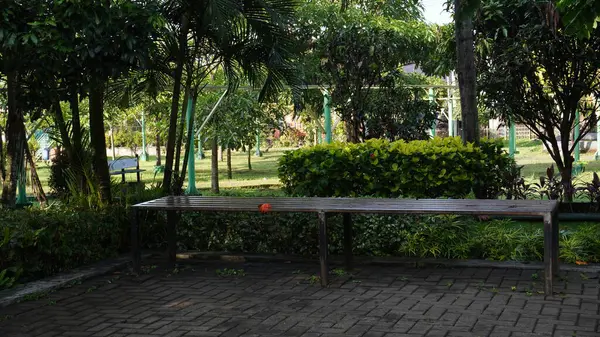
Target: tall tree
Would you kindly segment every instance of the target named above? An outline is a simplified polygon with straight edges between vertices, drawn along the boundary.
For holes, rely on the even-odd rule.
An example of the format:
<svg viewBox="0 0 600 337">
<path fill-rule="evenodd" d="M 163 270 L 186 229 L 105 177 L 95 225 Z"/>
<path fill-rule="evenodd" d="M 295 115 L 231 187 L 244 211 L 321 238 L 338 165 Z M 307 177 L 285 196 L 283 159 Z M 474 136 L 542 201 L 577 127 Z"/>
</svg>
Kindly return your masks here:
<svg viewBox="0 0 600 337">
<path fill-rule="evenodd" d="M 393 16 L 386 16 L 386 6 L 372 12 L 366 11 L 361 3 L 350 4 L 340 12 L 338 4 L 318 1 L 306 3 L 302 8 L 300 18 L 297 25 L 299 33 L 304 41 L 307 48 L 304 59 L 306 76 L 308 81 L 321 84 L 331 92 L 333 104 L 346 124 L 347 139 L 351 142 L 358 142 L 364 140 L 366 104 L 372 94 L 372 87 L 383 85 L 385 77 L 407 63 L 416 63 L 423 58 L 423 51 L 427 41 L 433 39 L 433 31 L 425 24 L 417 19 L 421 17 L 405 13 L 401 20 L 396 19 L 400 12 Z M 390 0 L 386 3 L 396 3 Z"/>
<path fill-rule="evenodd" d="M 465 0 L 454 0 L 454 12 L 456 43 L 458 81 L 461 100 L 460 99 L 463 126 L 462 131 L 462 138 L 464 142 L 479 143 L 479 127 L 477 103 L 477 94 L 475 56 L 474 31 L 472 18 L 475 7 L 473 1 Z"/>
<path fill-rule="evenodd" d="M 175 73 L 168 138 L 163 188 L 166 193 L 173 191 L 173 169 L 176 149 L 176 144 L 181 87 L 180 75 L 183 71 L 186 59 L 197 59 L 189 56 L 189 50 L 209 58 L 200 58 L 202 62 L 195 67 L 195 71 L 207 75 L 216 64 L 224 69 L 230 86 L 235 87 L 243 77 L 253 86 L 263 86 L 260 95 L 261 100 L 282 89 L 284 82 L 298 87 L 297 77 L 292 64 L 295 42 L 287 30 L 297 6 L 297 0 L 266 0 L 262 1 L 246 0 L 223 1 L 219 0 L 202 0 L 200 1 L 168 1 L 167 15 L 178 33 L 177 57 L 174 59 Z M 188 48 L 189 42 L 193 46 Z"/>
<path fill-rule="evenodd" d="M 548 22 L 545 9 L 535 0 L 511 0 L 502 2 L 484 1 L 476 25 L 479 41 L 487 46 L 478 65 L 480 69 L 480 82 L 485 106 L 502 119 L 525 124 L 541 140 L 559 169 L 568 199 L 572 196 L 571 178 L 574 160 L 572 154 L 576 144 L 591 130 L 596 126 L 597 99 L 600 95 L 600 82 L 598 75 L 600 68 L 600 28 L 594 29 L 588 39 L 581 39 L 568 33 L 566 28 L 561 22 Z M 578 124 L 580 128 L 579 137 L 574 137 L 574 129 Z"/>
</svg>

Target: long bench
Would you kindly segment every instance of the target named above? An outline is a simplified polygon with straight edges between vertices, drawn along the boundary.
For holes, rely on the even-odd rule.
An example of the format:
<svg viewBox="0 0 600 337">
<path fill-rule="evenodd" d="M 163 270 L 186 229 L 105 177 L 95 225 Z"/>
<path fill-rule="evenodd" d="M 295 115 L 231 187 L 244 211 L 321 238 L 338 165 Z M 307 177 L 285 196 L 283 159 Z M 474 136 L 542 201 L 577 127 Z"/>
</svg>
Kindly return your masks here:
<svg viewBox="0 0 600 337">
<path fill-rule="evenodd" d="M 559 228 L 557 218 L 558 203 L 554 201 L 528 200 L 511 201 L 507 200 L 423 199 L 418 200 L 408 199 L 360 198 L 244 198 L 222 197 L 180 196 L 170 196 L 134 205 L 132 213 L 131 230 L 133 270 L 139 273 L 141 266 L 141 259 L 139 235 L 139 212 L 144 210 L 167 211 L 167 223 L 168 259 L 171 264 L 175 264 L 177 245 L 177 224 L 180 212 L 206 212 L 210 211 L 231 212 L 250 212 L 265 211 L 263 204 L 268 206 L 270 212 L 302 212 L 317 213 L 319 221 L 319 249 L 321 285 L 327 287 L 329 270 L 328 259 L 327 214 L 343 213 L 345 262 L 348 268 L 352 269 L 352 213 L 407 214 L 444 214 L 467 215 L 516 216 L 539 216 L 544 222 L 544 246 L 545 292 L 549 295 L 553 294 L 553 280 L 558 271 Z"/>
</svg>

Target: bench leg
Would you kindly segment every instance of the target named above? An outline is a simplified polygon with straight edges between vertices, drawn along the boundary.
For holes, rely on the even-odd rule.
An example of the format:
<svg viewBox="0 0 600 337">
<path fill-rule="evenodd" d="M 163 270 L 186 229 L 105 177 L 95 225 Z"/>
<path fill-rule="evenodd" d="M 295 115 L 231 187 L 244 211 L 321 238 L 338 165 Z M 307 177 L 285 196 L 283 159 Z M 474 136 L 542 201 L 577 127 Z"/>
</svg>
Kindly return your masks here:
<svg viewBox="0 0 600 337">
<path fill-rule="evenodd" d="M 553 275 L 556 276 L 559 274 L 559 252 L 560 248 L 559 239 L 559 229 L 558 214 L 554 213 L 551 219 L 552 220 L 553 236 L 553 244 L 554 248 L 553 253 Z"/>
<path fill-rule="evenodd" d="M 177 243 L 177 226 L 179 219 L 178 213 L 175 211 L 167 211 L 167 237 L 168 249 L 167 247 L 168 265 L 170 268 L 174 267 L 176 263 Z"/>
<path fill-rule="evenodd" d="M 329 271 L 328 264 L 328 246 L 327 231 L 327 227 L 326 212 L 318 212 L 319 224 L 319 246 L 320 266 L 321 274 L 320 272 L 321 280 L 321 286 L 325 288 L 328 284 L 328 275 Z"/>
<path fill-rule="evenodd" d="M 545 276 L 545 294 L 552 296 L 553 294 L 553 282 L 555 274 L 558 272 L 558 260 L 559 238 L 558 223 L 556 214 L 548 214 L 544 216 L 544 254 Z"/>
<path fill-rule="evenodd" d="M 345 259 L 346 269 L 349 271 L 353 269 L 353 251 L 352 253 L 353 245 L 352 220 L 352 217 L 350 213 L 344 213 L 343 216 L 344 238 L 344 247 Z"/>
<path fill-rule="evenodd" d="M 133 272 L 139 274 L 141 271 L 141 257 L 139 237 L 139 211 L 133 207 L 131 210 L 131 242 L 132 262 L 132 266 Z"/>
</svg>

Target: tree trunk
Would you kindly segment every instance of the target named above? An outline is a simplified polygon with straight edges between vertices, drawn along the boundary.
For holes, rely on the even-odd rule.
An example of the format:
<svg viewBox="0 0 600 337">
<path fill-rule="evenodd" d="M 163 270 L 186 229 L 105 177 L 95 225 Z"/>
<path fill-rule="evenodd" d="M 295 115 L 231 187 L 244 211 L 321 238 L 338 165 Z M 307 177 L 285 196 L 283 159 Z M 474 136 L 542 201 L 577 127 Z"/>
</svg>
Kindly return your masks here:
<svg viewBox="0 0 600 337">
<path fill-rule="evenodd" d="M 347 139 L 348 143 L 360 143 L 361 139 L 360 134 L 360 123 L 353 116 L 352 120 L 346 123 Z M 316 132 L 319 132 L 318 127 Z M 318 136 L 317 134 L 317 138 L 318 140 Z M 315 143 L 317 143 L 316 140 Z"/>
<path fill-rule="evenodd" d="M 176 62 L 177 65 L 173 76 L 174 82 L 173 94 L 169 122 L 169 126 L 166 150 L 166 160 L 163 181 L 163 191 L 170 194 L 172 186 L 173 165 L 177 132 L 177 117 L 179 104 L 181 93 L 181 83 L 186 54 L 189 25 L 189 22 L 186 14 L 184 14 L 181 19 L 181 25 L 178 40 L 179 49 Z"/>
<path fill-rule="evenodd" d="M 161 139 L 160 138 L 160 134 L 157 133 L 156 138 L 156 156 L 157 160 L 156 162 L 156 166 L 160 166 L 162 165 L 161 160 L 161 152 L 160 143 Z"/>
<path fill-rule="evenodd" d="M 458 63 L 457 70 L 460 94 L 460 100 L 462 115 L 462 123 L 463 127 L 462 134 L 463 142 L 468 142 L 479 143 L 479 128 L 477 104 L 476 73 L 475 65 L 474 46 L 472 15 L 465 9 L 467 2 L 466 0 L 455 0 L 455 28 L 457 51 L 457 59 Z"/>
<path fill-rule="evenodd" d="M 5 181 L 6 177 L 6 164 L 4 154 L 3 133 L 3 126 L 0 126 L 0 188 L 2 187 Z"/>
<path fill-rule="evenodd" d="M 248 154 L 247 159 L 248 169 L 251 170 L 252 170 L 251 157 L 251 146 L 248 146 Z"/>
<path fill-rule="evenodd" d="M 228 146 L 227 151 L 227 171 L 228 179 L 231 180 L 232 178 L 232 168 L 231 155 L 231 150 Z"/>
<path fill-rule="evenodd" d="M 218 160 L 220 161 L 224 161 L 223 151 L 223 147 L 222 146 L 218 146 Z"/>
<path fill-rule="evenodd" d="M 36 166 L 32 156 L 27 142 L 23 142 L 25 143 L 25 152 L 26 158 L 30 166 L 31 176 L 32 188 L 36 197 L 36 198 L 41 205 L 47 204 L 47 197 L 45 193 L 37 172 Z"/>
<path fill-rule="evenodd" d="M 67 127 L 59 101 L 57 100 L 54 104 L 53 111 L 54 109 L 54 122 L 58 128 L 62 143 L 63 146 L 71 163 L 74 159 L 74 155 L 73 148 L 69 135 Z"/>
<path fill-rule="evenodd" d="M 572 202 L 574 194 L 572 178 L 572 175 L 574 159 L 570 150 L 571 129 L 570 126 L 565 128 L 561 134 L 561 141 L 560 143 L 562 152 L 563 162 L 564 167 L 557 167 L 560 171 L 561 177 L 561 182 L 563 186 L 564 193 L 564 197 L 566 202 Z"/>
<path fill-rule="evenodd" d="M 8 168 L 4 185 L 2 191 L 2 204 L 6 207 L 14 207 L 16 202 L 16 194 L 18 175 L 24 163 L 23 156 L 23 144 L 25 140 L 22 115 L 17 106 L 17 81 L 18 75 L 16 71 L 12 71 L 7 74 L 7 86 L 8 112 L 5 132 L 7 140 L 7 144 L 6 159 L 8 164 Z"/>
<path fill-rule="evenodd" d="M 76 89 L 73 88 L 70 99 L 70 105 L 72 117 L 72 147 L 73 157 L 71 162 L 73 166 L 73 170 L 77 176 L 79 187 L 80 189 L 85 190 L 87 187 L 84 165 L 85 165 L 82 137 L 82 132 L 80 115 L 78 94 Z"/>
<path fill-rule="evenodd" d="M 74 89 L 70 98 L 70 105 L 72 116 L 72 130 L 73 150 L 76 155 L 79 159 L 82 159 L 82 133 L 80 115 L 78 94 Z"/>
<path fill-rule="evenodd" d="M 103 202 L 111 202 L 111 183 L 107 160 L 104 121 L 104 89 L 105 83 L 101 80 L 94 85 L 90 91 L 89 100 L 89 119 L 90 139 L 91 147 L 93 151 L 92 156 L 92 166 L 98 182 L 100 191 L 100 197 Z"/>
<path fill-rule="evenodd" d="M 187 112 L 188 101 L 190 96 L 191 77 L 190 76 L 186 82 L 184 90 L 185 90 L 184 96 L 178 128 L 178 133 L 176 142 L 175 153 L 175 157 L 176 155 L 174 166 L 175 164 L 174 172 L 177 180 L 176 185 L 179 186 L 179 181 L 184 178 L 182 173 L 180 173 L 180 165 L 184 165 L 182 166 L 185 167 L 186 163 L 181 163 L 181 153 L 183 141 L 185 125 L 185 121 Z"/>
<path fill-rule="evenodd" d="M 218 142 L 216 136 L 212 141 L 212 145 L 211 168 L 211 188 L 213 193 L 219 193 L 219 183 L 218 160 Z"/>
<path fill-rule="evenodd" d="M 194 129 L 193 131 L 194 123 L 194 117 L 195 115 L 194 106 L 196 99 L 196 93 L 190 93 L 192 96 L 192 102 L 193 104 L 191 108 L 191 114 L 189 122 L 187 129 L 187 135 L 183 164 L 180 178 L 178 182 L 178 190 L 182 190 L 183 185 L 185 178 L 189 157 L 190 151 L 194 144 Z M 192 160 L 196 160 L 193 157 Z"/>
</svg>

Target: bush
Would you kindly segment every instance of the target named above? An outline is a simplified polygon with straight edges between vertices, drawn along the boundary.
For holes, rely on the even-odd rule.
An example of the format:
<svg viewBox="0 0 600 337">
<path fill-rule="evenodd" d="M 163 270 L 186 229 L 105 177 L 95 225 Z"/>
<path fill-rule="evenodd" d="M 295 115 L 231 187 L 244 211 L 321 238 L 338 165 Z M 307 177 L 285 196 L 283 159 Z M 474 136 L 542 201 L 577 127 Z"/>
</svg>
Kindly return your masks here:
<svg viewBox="0 0 600 337">
<path fill-rule="evenodd" d="M 497 261 L 542 261 L 544 248 L 542 225 L 519 224 L 508 220 L 496 220 L 480 222 L 471 217 L 396 215 L 357 215 L 353 216 L 354 245 L 353 252 L 359 256 L 400 256 L 460 259 L 483 259 Z M 301 213 L 187 213 L 183 215 L 178 231 L 180 250 L 219 251 L 313 256 L 318 256 L 318 225 L 316 215 Z M 562 262 L 573 263 L 578 261 L 600 262 L 600 232 L 595 224 L 584 224 L 570 230 L 563 230 L 560 240 L 560 257 Z M 343 225 L 341 215 L 329 217 L 328 224 L 330 254 L 343 255 Z M 163 217 L 145 235 L 144 242 L 152 247 L 163 246 L 165 241 L 165 221 Z M 147 215 L 151 223 L 156 217 L 155 213 Z"/>
<path fill-rule="evenodd" d="M 40 278 L 117 255 L 127 249 L 128 243 L 129 226 L 126 209 L 118 206 L 94 211 L 62 207 L 55 207 L 43 210 L 33 208 L 18 210 L 0 210 L 0 272 L 6 269 L 5 278 L 15 277 L 22 281 L 26 281 Z"/>
<path fill-rule="evenodd" d="M 46 209 L 0 210 L 0 289 L 10 287 L 18 283 L 44 277 L 127 252 L 129 248 L 129 220 L 127 208 L 118 204 L 93 211 L 79 208 L 57 207 Z M 467 259 L 538 261 L 543 258 L 543 242 L 542 225 L 520 225 L 507 221 L 493 220 L 482 224 L 470 217 L 397 215 L 357 215 L 353 216 L 354 254 L 365 256 L 404 256 Z M 214 213 L 184 213 L 178 228 L 179 248 L 183 250 L 214 251 L 300 255 L 313 257 L 318 255 L 318 227 L 316 214 L 294 213 Z M 563 262 L 600 262 L 600 233 L 596 225 L 592 224 L 562 231 L 560 257 Z M 166 246 L 166 221 L 164 212 L 149 211 L 141 213 L 141 240 L 144 247 L 163 250 Z M 331 254 L 343 255 L 343 231 L 342 216 L 330 216 L 328 227 Z M 153 195 L 139 195 L 139 201 Z"/>
<path fill-rule="evenodd" d="M 299 196 L 341 197 L 353 196 L 436 198 L 441 197 L 462 198 L 473 192 L 480 198 L 497 198 L 505 184 L 505 171 L 510 170 L 514 162 L 502 149 L 502 144 L 488 140 L 482 141 L 480 146 L 476 147 L 471 144 L 463 145 L 459 138 L 436 138 L 431 140 L 406 142 L 402 141 L 390 142 L 383 140 L 372 140 L 359 144 L 338 144 L 322 145 L 288 152 L 279 160 L 279 177 L 287 194 Z"/>
</svg>

